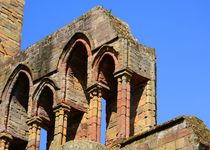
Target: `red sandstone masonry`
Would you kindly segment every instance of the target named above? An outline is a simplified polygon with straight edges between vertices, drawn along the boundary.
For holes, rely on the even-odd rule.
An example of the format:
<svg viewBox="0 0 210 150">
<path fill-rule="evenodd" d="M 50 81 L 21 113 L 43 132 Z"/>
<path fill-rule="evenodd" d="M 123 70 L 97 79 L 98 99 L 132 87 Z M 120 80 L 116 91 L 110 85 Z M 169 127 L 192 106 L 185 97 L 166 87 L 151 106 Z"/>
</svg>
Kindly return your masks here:
<svg viewBox="0 0 210 150">
<path fill-rule="evenodd" d="M 163 124 L 153 128 L 152 129 L 141 134 L 139 134 L 129 139 L 117 144 L 116 147 L 113 147 L 113 150 L 122 149 L 134 149 L 159 150 L 169 150 L 185 149 L 189 150 L 193 149 L 198 150 L 202 149 L 207 150 L 209 145 L 206 143 L 210 142 L 208 137 L 208 133 L 209 131 L 206 127 L 202 128 L 203 124 L 200 120 L 194 117 L 185 117 L 181 116 Z M 202 133 L 203 133 L 202 137 L 196 132 L 198 131 Z M 203 141 L 203 137 L 206 137 L 205 141 Z M 195 125 L 200 124 L 200 127 Z"/>
<path fill-rule="evenodd" d="M 94 8 L 79 18 L 52 34 L 32 45 L 22 52 L 15 53 L 20 42 L 20 28 L 14 31 L 13 37 L 5 46 L 0 43 L 0 47 L 16 48 L 14 52 L 14 56 L 10 58 L 1 59 L 0 64 L 0 113 L 3 117 L 0 120 L 0 149 L 13 149 L 17 147 L 33 150 L 39 149 L 40 133 L 40 129 L 43 128 L 48 132 L 47 149 L 53 149 L 64 144 L 70 140 L 87 140 L 100 142 L 101 130 L 101 100 L 103 97 L 106 101 L 106 146 L 110 147 L 120 142 L 123 148 L 127 146 L 123 141 L 137 135 L 143 135 L 156 127 L 156 58 L 154 49 L 139 44 L 131 34 L 128 25 L 111 14 L 100 6 Z M 185 142 L 186 137 L 193 135 L 193 131 L 182 128 L 175 133 L 170 130 L 170 134 L 160 132 L 165 136 L 158 138 L 156 134 L 152 139 L 148 138 L 148 142 L 139 144 L 133 146 L 138 149 L 158 148 L 158 146 L 164 146 L 165 149 L 176 146 L 180 148 L 189 147 L 189 143 Z M 23 1 L 18 0 L 19 5 L 15 8 L 14 13 L 19 9 L 20 12 L 18 27 L 21 23 Z M 0 49 L 1 53 L 5 54 L 9 51 Z M 0 33 L 0 38 L 5 36 L 6 32 Z M 5 7 L 11 8 L 9 2 Z M 8 20 L 2 22 L 6 23 Z"/>
</svg>

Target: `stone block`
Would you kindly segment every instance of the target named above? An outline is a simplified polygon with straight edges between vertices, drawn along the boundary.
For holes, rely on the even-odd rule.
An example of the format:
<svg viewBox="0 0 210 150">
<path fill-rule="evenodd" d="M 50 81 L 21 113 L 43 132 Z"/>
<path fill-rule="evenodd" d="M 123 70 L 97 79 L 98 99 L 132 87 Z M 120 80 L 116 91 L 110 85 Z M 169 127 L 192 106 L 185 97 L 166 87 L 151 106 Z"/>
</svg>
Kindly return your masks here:
<svg viewBox="0 0 210 150">
<path fill-rule="evenodd" d="M 176 150 L 175 143 L 175 141 L 171 141 L 173 142 L 170 142 L 166 144 L 165 143 L 166 150 Z"/>
<path fill-rule="evenodd" d="M 185 143 L 185 138 L 183 138 L 185 137 L 178 139 L 175 141 L 176 149 L 180 149 L 186 146 Z"/>
</svg>

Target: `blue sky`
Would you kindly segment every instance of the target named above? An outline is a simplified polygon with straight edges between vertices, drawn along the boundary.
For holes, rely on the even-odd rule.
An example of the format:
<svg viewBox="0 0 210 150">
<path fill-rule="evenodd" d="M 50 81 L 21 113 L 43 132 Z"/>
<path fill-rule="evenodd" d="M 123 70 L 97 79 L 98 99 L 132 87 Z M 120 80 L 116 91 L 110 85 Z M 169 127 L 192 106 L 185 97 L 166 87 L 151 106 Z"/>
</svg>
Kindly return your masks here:
<svg viewBox="0 0 210 150">
<path fill-rule="evenodd" d="M 101 5 L 112 12 L 116 16 L 128 23 L 134 36 L 137 38 L 140 43 L 152 47 L 156 49 L 157 59 L 157 98 L 158 106 L 158 124 L 162 123 L 175 117 L 181 115 L 195 115 L 204 121 L 206 125 L 210 128 L 210 48 L 210 0 L 204 0 L 200 1 L 196 0 L 160 0 L 156 1 L 146 0 L 116 1 L 106 0 L 97 0 L 83 1 L 79 0 L 75 1 L 63 0 L 57 1 L 53 0 L 26 0 L 25 9 L 22 39 L 22 49 L 25 48 L 72 21 L 97 5 Z"/>
</svg>

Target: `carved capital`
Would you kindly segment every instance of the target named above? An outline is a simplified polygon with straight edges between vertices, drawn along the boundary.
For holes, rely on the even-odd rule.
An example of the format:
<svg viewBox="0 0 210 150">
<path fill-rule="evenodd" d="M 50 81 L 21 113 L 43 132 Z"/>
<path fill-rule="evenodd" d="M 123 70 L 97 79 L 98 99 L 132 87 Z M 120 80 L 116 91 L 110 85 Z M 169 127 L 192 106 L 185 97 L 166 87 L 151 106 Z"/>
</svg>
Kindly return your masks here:
<svg viewBox="0 0 210 150">
<path fill-rule="evenodd" d="M 58 103 L 53 109 L 55 113 L 60 111 L 61 110 L 65 111 L 66 112 L 70 112 L 71 107 L 63 102 L 62 103 Z"/>
<path fill-rule="evenodd" d="M 42 120 L 39 116 L 33 116 L 33 117 L 29 119 L 28 118 L 26 122 L 28 126 L 29 124 L 29 126 L 34 124 L 39 125 L 41 124 Z"/>
<path fill-rule="evenodd" d="M 91 86 L 87 88 L 87 92 L 90 94 L 90 98 L 92 96 L 96 96 L 101 94 L 102 87 L 103 88 L 104 88 L 108 89 L 106 88 L 110 89 L 105 85 L 101 84 L 100 82 L 97 82 Z"/>
<path fill-rule="evenodd" d="M 117 78 L 118 82 L 127 81 L 125 82 L 130 82 L 130 81 L 132 77 L 133 72 L 129 69 L 123 69 L 121 70 L 120 70 L 114 73 L 114 77 Z"/>
</svg>

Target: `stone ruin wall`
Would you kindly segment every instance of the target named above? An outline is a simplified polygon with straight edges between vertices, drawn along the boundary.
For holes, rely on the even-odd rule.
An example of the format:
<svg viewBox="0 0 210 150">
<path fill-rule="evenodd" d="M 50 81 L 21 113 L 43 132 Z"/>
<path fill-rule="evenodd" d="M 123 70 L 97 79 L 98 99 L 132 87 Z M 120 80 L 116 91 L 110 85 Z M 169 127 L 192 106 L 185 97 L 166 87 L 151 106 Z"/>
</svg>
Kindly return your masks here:
<svg viewBox="0 0 210 150">
<path fill-rule="evenodd" d="M 63 149 L 89 147 L 100 149 L 105 149 L 112 147 L 112 149 L 153 149 L 157 150 L 164 149 L 202 149 L 207 150 L 209 143 L 208 139 L 209 132 L 197 119 L 182 117 L 156 127 L 156 57 L 154 49 L 139 44 L 130 32 L 128 25 L 117 18 L 100 6 L 94 8 L 79 18 L 50 35 L 27 48 L 23 51 L 19 51 L 22 22 L 23 1 L 17 0 L 12 0 L 0 6 L 2 12 L 0 16 L 3 20 L 1 26 L 1 30 L 0 38 L 5 38 L 7 43 L 2 46 L 2 41 L 0 47 L 1 57 L 0 66 L 0 113 L 2 117 L 0 119 L 0 150 L 16 149 L 16 148 L 32 150 L 39 149 L 40 129 L 43 128 L 47 131 L 47 149 Z M 99 144 L 101 131 L 101 101 L 103 97 L 106 101 L 106 147 Z M 5 24 L 8 24 L 7 29 L 5 29 Z M 10 9 L 14 11 L 4 11 Z M 13 33 L 8 36 L 8 32 Z M 11 53 L 11 47 L 14 47 Z M 196 130 L 192 127 L 198 127 Z"/>
<path fill-rule="evenodd" d="M 0 62 L 1 67 L 0 82 L 0 112 L 3 116 L 0 120 L 0 128 L 2 143 L 4 147 L 10 146 L 10 149 L 19 146 L 28 149 L 33 149 L 39 147 L 40 128 L 46 129 L 48 133 L 48 148 L 55 146 L 64 144 L 66 141 L 78 139 L 87 139 L 93 141 L 100 142 L 101 98 L 105 98 L 107 102 L 107 125 L 106 144 L 110 146 L 115 143 L 133 135 L 147 130 L 156 125 L 155 63 L 155 56 L 154 49 L 138 44 L 135 38 L 130 34 L 128 25 L 113 16 L 101 7 L 98 6 L 66 26 L 29 47 L 11 58 L 8 58 L 4 61 Z M 121 124 L 125 125 L 121 128 Z"/>
<path fill-rule="evenodd" d="M 191 116 L 185 117 L 187 116 L 180 116 L 161 125 L 155 126 L 157 127 L 150 129 L 152 130 L 147 131 L 142 134 L 135 137 L 131 137 L 130 139 L 126 140 L 119 145 L 112 149 L 115 150 L 119 149 L 126 150 L 131 150 L 129 149 L 136 150 L 138 149 L 143 150 L 209 150 L 210 143 L 209 135 L 209 131 L 203 123 L 202 121 L 195 117 Z"/>
<path fill-rule="evenodd" d="M 7 59 L 2 56 L 6 56 L 10 57 L 16 55 L 18 52 L 20 47 L 21 35 L 22 24 L 23 16 L 24 0 L 1 0 L 0 3 L 0 47 L 0 57 L 2 62 L 3 60 Z"/>
<path fill-rule="evenodd" d="M 131 137 L 115 145 L 111 148 L 104 147 L 104 145 L 96 144 L 98 143 L 83 140 L 77 141 L 72 141 L 68 142 L 62 146 L 61 146 L 56 149 L 63 150 L 67 150 L 71 149 L 78 150 L 83 149 L 112 150 L 121 150 L 119 149 L 126 150 L 209 150 L 210 142 L 209 135 L 209 131 L 203 123 L 202 121 L 195 117 L 191 116 L 180 116 L 176 118 L 148 130 L 140 134 Z"/>
</svg>

